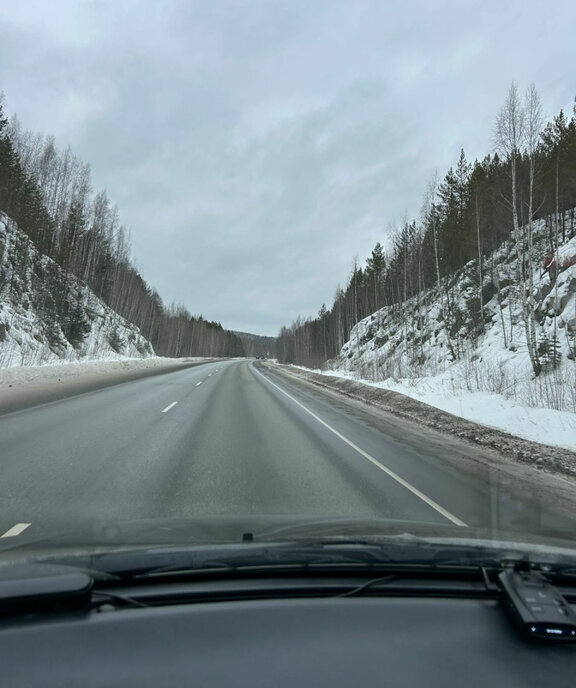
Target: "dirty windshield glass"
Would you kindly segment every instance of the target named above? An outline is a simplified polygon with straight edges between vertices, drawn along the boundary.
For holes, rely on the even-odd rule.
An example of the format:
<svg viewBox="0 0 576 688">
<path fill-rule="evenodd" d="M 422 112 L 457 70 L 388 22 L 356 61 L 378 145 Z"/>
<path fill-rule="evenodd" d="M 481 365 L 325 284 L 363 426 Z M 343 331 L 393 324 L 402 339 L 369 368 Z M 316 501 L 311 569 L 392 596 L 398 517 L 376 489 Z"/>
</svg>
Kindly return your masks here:
<svg viewBox="0 0 576 688">
<path fill-rule="evenodd" d="M 576 148 L 574 7 L 568 3 L 486 3 L 273 0 L 45 2 L 25 0 L 0 7 L 0 560 L 6 562 L 34 556 L 159 545 L 387 538 L 500 543 L 529 554 L 555 548 L 576 554 Z"/>
</svg>

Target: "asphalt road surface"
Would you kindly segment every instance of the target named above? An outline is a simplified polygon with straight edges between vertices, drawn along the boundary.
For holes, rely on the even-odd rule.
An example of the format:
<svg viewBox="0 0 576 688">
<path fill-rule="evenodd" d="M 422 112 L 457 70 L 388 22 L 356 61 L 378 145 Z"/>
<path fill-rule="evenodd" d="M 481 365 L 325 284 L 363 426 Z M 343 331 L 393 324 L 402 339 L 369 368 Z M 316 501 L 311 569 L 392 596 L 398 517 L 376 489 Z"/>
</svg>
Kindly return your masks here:
<svg viewBox="0 0 576 688">
<path fill-rule="evenodd" d="M 575 521 L 555 513 L 553 504 L 545 504 L 533 493 L 518 494 L 493 470 L 471 472 L 444 458 L 437 445 L 402 441 L 402 432 L 387 435 L 368 412 L 352 405 L 253 362 L 234 360 L 217 362 L 131 382 L 9 414 L 0 417 L 0 538 L 39 534 L 53 522 L 73 524 L 97 519 L 116 520 L 262 514 L 391 519 L 439 524 L 512 530 L 574 532 Z"/>
</svg>

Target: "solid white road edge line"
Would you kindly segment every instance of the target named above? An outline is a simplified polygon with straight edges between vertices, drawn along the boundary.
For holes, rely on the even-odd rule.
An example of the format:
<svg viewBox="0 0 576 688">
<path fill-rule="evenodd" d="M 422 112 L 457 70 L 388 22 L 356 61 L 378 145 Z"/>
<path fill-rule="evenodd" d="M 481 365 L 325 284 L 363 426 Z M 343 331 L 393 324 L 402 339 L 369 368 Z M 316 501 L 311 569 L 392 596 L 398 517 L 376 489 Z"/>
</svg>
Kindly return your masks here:
<svg viewBox="0 0 576 688">
<path fill-rule="evenodd" d="M 322 425 L 357 452 L 376 466 L 393 479 L 427 504 L 451 522 L 458 526 L 467 527 L 467 524 L 441 506 L 377 460 L 352 442 L 307 408 L 297 400 L 254 368 L 254 371 L 275 388 L 290 399 Z"/>
<path fill-rule="evenodd" d="M 19 523 L 14 526 L 4 533 L 0 538 L 14 537 L 19 535 L 29 527 L 32 523 Z"/>
<path fill-rule="evenodd" d="M 174 401 L 168 406 L 164 409 L 163 408 L 162 413 L 166 413 L 170 411 L 174 406 L 178 404 L 178 401 Z"/>
</svg>

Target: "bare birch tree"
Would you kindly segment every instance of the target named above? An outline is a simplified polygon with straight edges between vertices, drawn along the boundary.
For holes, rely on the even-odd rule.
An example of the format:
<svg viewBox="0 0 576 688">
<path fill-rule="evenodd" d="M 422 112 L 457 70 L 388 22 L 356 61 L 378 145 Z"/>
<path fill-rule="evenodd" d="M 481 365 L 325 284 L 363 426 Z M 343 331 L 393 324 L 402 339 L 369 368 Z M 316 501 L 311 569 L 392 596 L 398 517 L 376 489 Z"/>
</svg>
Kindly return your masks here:
<svg viewBox="0 0 576 688">
<path fill-rule="evenodd" d="M 510 166 L 511 180 L 511 201 L 514 231 L 515 235 L 519 235 L 519 228 L 517 198 L 517 163 L 525 142 L 526 115 L 518 94 L 516 85 L 513 81 L 506 100 L 497 117 L 495 131 L 495 141 L 497 149 L 505 158 Z"/>
<path fill-rule="evenodd" d="M 534 285 L 533 225 L 534 215 L 534 187 L 536 155 L 543 127 L 543 118 L 541 101 L 535 86 L 531 84 L 526 93 L 525 107 L 526 127 L 525 136 L 526 150 L 529 160 L 529 185 L 527 234 L 526 241 L 527 246 L 523 274 L 525 275 L 524 316 L 527 344 L 534 372 L 538 375 L 542 367 L 539 359 L 536 333 L 535 318 Z"/>
<path fill-rule="evenodd" d="M 431 228 L 432 234 L 436 275 L 436 279 L 438 286 L 440 283 L 440 269 L 438 247 L 438 213 L 436 207 L 436 201 L 439 183 L 437 170 L 435 171 L 427 186 L 421 212 L 423 223 Z"/>
<path fill-rule="evenodd" d="M 537 109 L 537 98 L 531 103 L 532 110 L 531 116 L 527 111 L 521 102 L 516 85 L 513 81 L 506 100 L 496 119 L 495 134 L 495 141 L 497 149 L 505 158 L 510 168 L 511 182 L 511 206 L 513 222 L 513 238 L 516 249 L 518 265 L 518 280 L 520 288 L 520 297 L 526 335 L 526 342 L 531 363 L 535 376 L 541 372 L 541 366 L 538 358 L 537 343 L 532 336 L 531 320 L 533 319 L 533 311 L 530 307 L 527 292 L 529 288 L 527 281 L 526 257 L 527 249 L 525 245 L 525 239 L 522 235 L 518 217 L 518 184 L 517 177 L 518 165 L 523 149 L 530 146 L 531 128 L 536 129 Z M 534 121 L 529 122 L 530 115 Z"/>
</svg>

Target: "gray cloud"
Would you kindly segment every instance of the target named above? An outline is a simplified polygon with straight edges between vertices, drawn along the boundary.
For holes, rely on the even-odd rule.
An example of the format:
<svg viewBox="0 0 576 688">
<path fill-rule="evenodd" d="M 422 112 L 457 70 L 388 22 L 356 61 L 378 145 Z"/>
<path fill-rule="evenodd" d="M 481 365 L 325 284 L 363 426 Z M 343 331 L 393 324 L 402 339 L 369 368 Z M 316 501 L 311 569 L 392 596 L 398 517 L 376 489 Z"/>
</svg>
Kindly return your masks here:
<svg viewBox="0 0 576 688">
<path fill-rule="evenodd" d="M 523 87 L 535 80 L 550 116 L 570 106 L 576 91 L 573 70 L 576 52 L 571 34 L 576 12 L 571 2 L 446 2 L 358 0 L 309 1 L 299 0 L 221 0 L 214 2 L 91 1 L 61 0 L 55 4 L 23 0 L 0 10 L 0 87 L 26 127 L 55 134 L 61 147 L 70 143 L 79 156 L 91 163 L 96 186 L 106 188 L 132 233 L 134 258 L 145 276 L 167 302 L 174 300 L 231 328 L 272 334 L 299 314 L 314 314 L 323 302 L 330 303 L 338 283 L 345 283 L 354 254 L 363 260 L 377 241 L 387 242 L 390 223 L 418 215 L 424 185 L 436 166 L 443 174 L 464 147 L 471 159 L 489 151 L 493 119 L 513 78 Z"/>
</svg>

